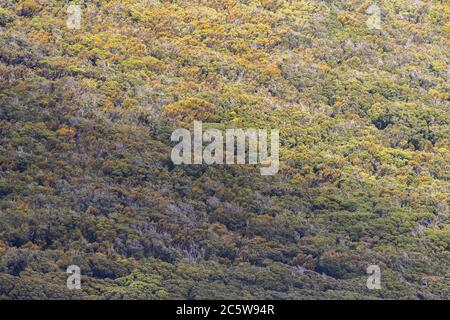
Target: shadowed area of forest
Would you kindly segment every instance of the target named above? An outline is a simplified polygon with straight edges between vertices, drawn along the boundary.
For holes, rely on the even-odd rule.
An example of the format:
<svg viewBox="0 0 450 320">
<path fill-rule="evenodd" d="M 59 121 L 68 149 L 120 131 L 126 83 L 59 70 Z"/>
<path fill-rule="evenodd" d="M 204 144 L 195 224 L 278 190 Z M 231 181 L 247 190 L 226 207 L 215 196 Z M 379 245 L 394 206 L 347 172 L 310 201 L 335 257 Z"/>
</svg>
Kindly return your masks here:
<svg viewBox="0 0 450 320">
<path fill-rule="evenodd" d="M 450 1 L 379 0 L 381 29 L 367 27 L 369 1 L 269 0 L 94 0 L 90 1 L 24 0 L 0 0 L 0 299 L 450 299 L 450 168 Z M 171 161 L 171 134 L 177 127 L 190 127 L 195 119 L 223 127 L 280 129 L 280 170 L 275 176 L 261 176 L 258 167 L 250 165 L 174 165 Z M 66 267 L 78 264 L 82 274 L 82 290 L 68 290 Z M 381 290 L 368 290 L 366 267 L 377 264 L 381 270 Z M 68 5 L 81 5 L 81 29 L 67 28 Z"/>
</svg>

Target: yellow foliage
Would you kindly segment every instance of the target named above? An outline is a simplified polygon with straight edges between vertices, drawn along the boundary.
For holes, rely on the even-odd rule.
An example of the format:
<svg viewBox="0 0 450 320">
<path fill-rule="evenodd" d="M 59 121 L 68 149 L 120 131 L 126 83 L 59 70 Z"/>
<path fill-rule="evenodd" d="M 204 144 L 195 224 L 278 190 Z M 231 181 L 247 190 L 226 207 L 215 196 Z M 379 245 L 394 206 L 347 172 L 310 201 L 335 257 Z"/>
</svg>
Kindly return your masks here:
<svg viewBox="0 0 450 320">
<path fill-rule="evenodd" d="M 126 98 L 123 103 L 124 108 L 127 109 L 131 109 L 137 106 L 139 103 L 136 99 L 130 98 Z"/>
<path fill-rule="evenodd" d="M 27 242 L 26 244 L 21 247 L 21 248 L 35 251 L 38 250 L 40 250 L 40 246 L 37 245 L 31 242 Z"/>
<path fill-rule="evenodd" d="M 6 251 L 7 247 L 6 243 L 4 241 L 0 240 L 0 252 L 2 252 Z"/>
<path fill-rule="evenodd" d="M 72 138 L 74 137 L 76 132 L 74 128 L 71 128 L 69 127 L 64 126 L 60 128 L 56 131 L 56 133 L 58 136 L 62 136 Z"/>
<path fill-rule="evenodd" d="M 332 69 L 324 62 L 320 62 L 322 63 L 319 63 L 319 69 L 324 72 L 327 73 L 331 72 Z"/>
<path fill-rule="evenodd" d="M 177 123 L 182 123 L 189 124 L 194 122 L 192 121 L 216 122 L 219 119 L 216 114 L 217 108 L 215 105 L 201 99 L 192 97 L 165 106 L 163 109 L 163 115 L 169 119 L 173 120 Z"/>
<path fill-rule="evenodd" d="M 40 7 L 39 5 L 39 1 L 33 0 L 23 0 L 22 2 L 17 5 L 16 10 L 19 15 L 26 16 L 28 17 L 33 15 L 38 11 Z"/>
</svg>

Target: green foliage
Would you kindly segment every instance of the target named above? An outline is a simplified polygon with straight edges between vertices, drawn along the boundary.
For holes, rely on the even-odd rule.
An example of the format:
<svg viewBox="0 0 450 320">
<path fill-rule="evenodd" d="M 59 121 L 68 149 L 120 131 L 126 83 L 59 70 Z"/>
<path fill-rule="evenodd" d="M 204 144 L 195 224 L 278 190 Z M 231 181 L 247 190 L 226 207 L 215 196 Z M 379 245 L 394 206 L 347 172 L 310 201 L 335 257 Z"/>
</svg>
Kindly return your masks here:
<svg viewBox="0 0 450 320">
<path fill-rule="evenodd" d="M 275 0 L 85 1 L 81 4 L 83 21 L 80 30 L 66 28 L 68 1 L 44 0 L 3 0 L 0 10 L 0 299 L 305 299 L 369 298 L 374 299 L 449 299 L 449 254 L 450 108 L 449 65 L 450 7 L 448 1 L 381 0 L 382 30 L 366 28 L 368 1 L 293 1 Z M 280 129 L 281 172 L 272 177 L 262 177 L 255 166 L 174 166 L 170 159 L 170 133 L 177 127 L 190 127 L 195 119 L 221 128 L 242 127 Z M 382 267 L 382 291 L 369 291 L 366 287 L 366 267 L 372 263 Z M 80 266 L 83 277 L 82 291 L 66 289 L 66 268 L 73 264 Z"/>
</svg>

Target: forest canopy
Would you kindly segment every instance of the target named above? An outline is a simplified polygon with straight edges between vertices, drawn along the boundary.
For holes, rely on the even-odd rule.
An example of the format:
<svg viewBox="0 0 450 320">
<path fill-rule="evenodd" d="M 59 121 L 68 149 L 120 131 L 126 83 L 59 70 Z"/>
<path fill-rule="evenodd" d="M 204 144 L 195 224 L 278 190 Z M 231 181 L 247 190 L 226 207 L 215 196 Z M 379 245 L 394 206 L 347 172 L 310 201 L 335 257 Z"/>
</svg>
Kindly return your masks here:
<svg viewBox="0 0 450 320">
<path fill-rule="evenodd" d="M 329 1 L 309 0 L 115 0 L 70 1 L 42 0 L 0 0 L 0 299 L 450 299 L 450 68 L 450 1 L 370 0 Z M 250 165 L 174 165 L 170 159 L 172 131 L 179 127 L 190 127 L 195 120 L 211 123 L 221 128 L 259 128 L 280 130 L 280 170 L 275 176 L 261 176 L 258 168 Z M 81 267 L 82 290 L 68 290 L 66 268 L 72 264 Z M 381 290 L 368 290 L 366 267 L 378 264 L 382 275 Z M 79 5 L 81 12 L 80 28 L 68 28 L 68 6 Z M 370 28 L 368 8 L 376 3 L 380 10 L 380 28 Z"/>
</svg>

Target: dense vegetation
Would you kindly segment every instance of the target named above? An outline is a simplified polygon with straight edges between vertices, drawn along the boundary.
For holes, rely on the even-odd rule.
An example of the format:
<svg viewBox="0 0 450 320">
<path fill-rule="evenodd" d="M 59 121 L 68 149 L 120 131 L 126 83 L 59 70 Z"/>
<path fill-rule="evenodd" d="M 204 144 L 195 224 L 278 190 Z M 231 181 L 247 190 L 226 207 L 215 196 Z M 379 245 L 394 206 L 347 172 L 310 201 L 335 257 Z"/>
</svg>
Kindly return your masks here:
<svg viewBox="0 0 450 320">
<path fill-rule="evenodd" d="M 0 0 L 0 298 L 160 299 L 249 298 L 288 299 L 373 298 L 450 299 L 450 232 L 449 213 L 450 191 L 450 66 L 450 1 L 380 0 L 381 30 L 367 27 L 369 1 L 269 0 L 79 0 Z M 279 128 L 282 164 L 277 175 L 262 177 L 256 166 L 174 166 L 170 160 L 170 134 L 177 126 L 190 126 L 195 119 L 227 127 Z M 74 263 L 82 269 L 82 290 L 67 290 L 65 269 Z M 372 263 L 381 266 L 382 290 L 366 289 L 366 267 Z M 74 3 L 81 4 L 83 19 L 80 30 L 66 28 L 67 7 Z"/>
</svg>

